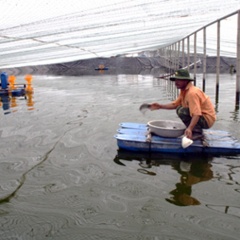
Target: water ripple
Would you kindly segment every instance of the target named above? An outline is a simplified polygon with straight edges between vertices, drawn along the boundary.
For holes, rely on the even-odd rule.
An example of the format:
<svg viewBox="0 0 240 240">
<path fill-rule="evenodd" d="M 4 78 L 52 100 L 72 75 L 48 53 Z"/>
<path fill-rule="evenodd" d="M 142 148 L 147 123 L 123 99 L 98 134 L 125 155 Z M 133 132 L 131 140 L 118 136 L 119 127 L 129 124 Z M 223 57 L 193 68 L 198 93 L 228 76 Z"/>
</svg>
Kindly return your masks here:
<svg viewBox="0 0 240 240">
<path fill-rule="evenodd" d="M 149 171 L 157 173 L 154 177 L 138 172 L 139 166 L 138 160 L 124 161 L 124 166 L 116 164 L 113 160 L 117 152 L 116 142 L 113 136 L 120 122 L 127 121 L 147 122 L 151 118 L 175 119 L 175 115 L 170 110 L 161 114 L 157 112 L 148 112 L 146 116 L 142 116 L 138 109 L 142 102 L 160 101 L 164 102 L 170 100 L 169 95 L 166 91 L 167 80 L 140 79 L 142 81 L 131 81 L 132 76 L 122 76 L 131 80 L 121 85 L 116 76 L 81 77 L 83 76 L 55 78 L 50 79 L 38 76 L 36 82 L 34 97 L 35 103 L 34 110 L 26 112 L 22 109 L 13 114 L 4 115 L 0 122 L 0 199 L 5 200 L 0 205 L 0 239 L 8 239 L 41 240 L 45 239 L 70 240 L 110 240 L 114 239 L 147 240 L 191 239 L 198 240 L 206 239 L 231 240 L 239 239 L 239 175 L 239 158 L 217 157 L 213 159 L 211 170 L 215 176 L 207 181 L 198 165 L 188 175 L 187 185 L 192 195 L 201 201 L 201 205 L 180 207 L 166 201 L 170 194 L 183 179 L 183 173 L 177 168 L 178 162 L 165 161 L 164 157 L 151 166 Z M 216 123 L 216 128 L 229 130 L 239 135 L 239 131 L 236 124 L 229 120 L 229 108 L 224 99 L 233 100 L 232 87 L 231 91 L 225 91 L 227 95 L 221 96 L 222 108 L 218 113 L 221 120 Z M 214 90 L 215 78 L 207 82 Z"/>
</svg>

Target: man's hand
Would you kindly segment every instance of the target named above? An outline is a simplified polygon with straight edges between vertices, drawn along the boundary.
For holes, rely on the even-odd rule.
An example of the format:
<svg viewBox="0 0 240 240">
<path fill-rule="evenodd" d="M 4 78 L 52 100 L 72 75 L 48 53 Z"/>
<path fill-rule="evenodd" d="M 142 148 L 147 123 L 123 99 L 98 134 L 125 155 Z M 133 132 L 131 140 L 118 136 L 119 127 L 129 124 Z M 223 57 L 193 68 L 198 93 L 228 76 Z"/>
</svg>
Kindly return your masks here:
<svg viewBox="0 0 240 240">
<path fill-rule="evenodd" d="M 151 104 L 150 105 L 150 109 L 151 111 L 160 109 L 161 107 L 159 103 L 153 103 Z"/>
<path fill-rule="evenodd" d="M 184 134 L 187 138 L 192 139 L 192 130 L 189 128 L 186 129 Z"/>
</svg>

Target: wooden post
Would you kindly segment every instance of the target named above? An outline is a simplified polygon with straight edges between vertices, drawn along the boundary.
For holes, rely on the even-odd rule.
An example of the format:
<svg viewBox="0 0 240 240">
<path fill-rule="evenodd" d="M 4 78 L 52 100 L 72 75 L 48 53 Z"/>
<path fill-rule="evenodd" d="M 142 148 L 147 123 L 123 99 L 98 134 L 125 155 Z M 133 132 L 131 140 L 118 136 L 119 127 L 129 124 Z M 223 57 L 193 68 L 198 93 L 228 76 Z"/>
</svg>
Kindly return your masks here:
<svg viewBox="0 0 240 240">
<path fill-rule="evenodd" d="M 239 104 L 240 96 L 239 98 L 240 90 L 240 9 L 238 12 L 237 35 L 237 60 L 236 67 L 237 71 L 236 76 L 236 108 L 239 109 Z"/>
</svg>

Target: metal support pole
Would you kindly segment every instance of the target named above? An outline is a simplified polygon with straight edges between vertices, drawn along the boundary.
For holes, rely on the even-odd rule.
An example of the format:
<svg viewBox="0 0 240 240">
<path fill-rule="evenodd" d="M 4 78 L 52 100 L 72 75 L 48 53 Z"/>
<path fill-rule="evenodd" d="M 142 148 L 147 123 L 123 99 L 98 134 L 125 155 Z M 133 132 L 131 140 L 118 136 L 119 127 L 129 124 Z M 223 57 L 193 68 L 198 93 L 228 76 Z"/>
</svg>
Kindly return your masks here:
<svg viewBox="0 0 240 240">
<path fill-rule="evenodd" d="M 197 48 L 197 32 L 195 32 L 194 35 L 194 79 L 196 83 L 196 62 Z"/>
<path fill-rule="evenodd" d="M 184 44 L 185 42 L 183 38 L 182 40 L 182 67 L 185 67 L 185 53 L 184 50 L 185 52 L 184 48 Z"/>
<path fill-rule="evenodd" d="M 164 64 L 167 69 L 167 67 L 166 54 L 166 46 L 164 49 Z"/>
<path fill-rule="evenodd" d="M 178 63 L 180 63 L 179 59 L 180 53 L 180 40 L 178 43 L 178 48 L 177 61 L 177 69 L 181 68 L 180 64 Z"/>
<path fill-rule="evenodd" d="M 205 91 L 205 87 L 206 73 L 206 28 L 204 28 L 203 31 L 203 55 L 204 53 L 203 58 L 203 88 L 202 86 L 203 90 L 204 91 Z"/>
<path fill-rule="evenodd" d="M 171 72 L 171 63 L 172 59 L 171 56 L 171 44 L 168 48 L 168 60 L 169 72 Z"/>
<path fill-rule="evenodd" d="M 187 40 L 187 54 L 188 58 L 187 62 L 188 68 L 188 72 L 190 69 L 189 70 L 190 60 L 190 38 L 188 35 Z"/>
<path fill-rule="evenodd" d="M 237 60 L 236 67 L 237 71 L 236 76 L 236 107 L 239 108 L 239 104 L 240 96 L 239 98 L 240 90 L 240 11 L 239 9 L 238 13 L 237 34 Z"/>
<path fill-rule="evenodd" d="M 177 60 L 178 62 L 177 57 L 177 41 L 175 44 L 175 69 L 176 71 L 179 67 L 178 66 Z"/>
<path fill-rule="evenodd" d="M 172 63 L 173 59 L 172 58 L 172 45 L 170 45 L 169 48 L 169 64 L 170 72 L 172 69 Z"/>
<path fill-rule="evenodd" d="M 216 71 L 216 103 L 218 103 L 219 89 L 219 83 L 220 67 L 220 19 L 217 23 L 217 56 Z"/>
<path fill-rule="evenodd" d="M 176 69 L 175 68 L 175 46 L 176 45 L 172 44 L 172 57 L 173 55 L 172 64 L 172 70 Z"/>
</svg>

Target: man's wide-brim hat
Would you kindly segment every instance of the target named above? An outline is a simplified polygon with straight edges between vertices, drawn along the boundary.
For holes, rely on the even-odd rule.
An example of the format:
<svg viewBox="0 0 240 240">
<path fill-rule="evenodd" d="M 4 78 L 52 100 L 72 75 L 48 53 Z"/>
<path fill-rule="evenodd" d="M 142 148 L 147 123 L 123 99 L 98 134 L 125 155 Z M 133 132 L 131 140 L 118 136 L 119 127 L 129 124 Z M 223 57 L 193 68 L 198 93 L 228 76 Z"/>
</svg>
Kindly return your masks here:
<svg viewBox="0 0 240 240">
<path fill-rule="evenodd" d="M 193 81 L 195 80 L 191 78 L 188 71 L 185 69 L 179 69 L 181 70 L 177 70 L 175 73 L 175 76 L 171 77 L 170 78 L 171 81 L 180 80 L 184 80 Z"/>
</svg>

